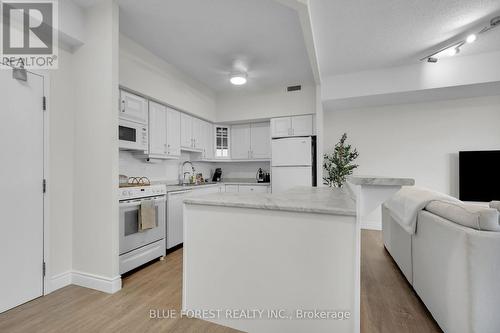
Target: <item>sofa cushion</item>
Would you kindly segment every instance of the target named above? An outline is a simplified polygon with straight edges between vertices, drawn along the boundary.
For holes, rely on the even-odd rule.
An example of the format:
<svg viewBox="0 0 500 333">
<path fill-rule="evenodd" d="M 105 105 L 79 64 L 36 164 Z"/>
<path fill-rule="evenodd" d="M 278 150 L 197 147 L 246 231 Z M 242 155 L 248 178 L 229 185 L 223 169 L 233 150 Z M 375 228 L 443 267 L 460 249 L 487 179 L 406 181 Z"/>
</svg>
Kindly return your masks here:
<svg viewBox="0 0 500 333">
<path fill-rule="evenodd" d="M 489 208 L 471 204 L 460 203 L 441 200 L 437 200 L 429 203 L 425 208 L 428 211 L 443 218 L 464 226 L 479 230 L 492 231 L 500 231 L 499 211 L 497 209 Z"/>
</svg>

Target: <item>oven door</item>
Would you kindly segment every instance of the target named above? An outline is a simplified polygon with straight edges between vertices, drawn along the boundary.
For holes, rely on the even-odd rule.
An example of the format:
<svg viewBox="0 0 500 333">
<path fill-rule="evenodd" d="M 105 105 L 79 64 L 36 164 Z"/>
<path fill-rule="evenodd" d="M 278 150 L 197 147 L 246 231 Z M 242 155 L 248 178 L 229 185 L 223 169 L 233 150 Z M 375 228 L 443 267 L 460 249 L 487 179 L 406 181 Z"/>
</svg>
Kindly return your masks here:
<svg viewBox="0 0 500 333">
<path fill-rule="evenodd" d="M 148 136 L 147 127 L 144 125 L 127 121 L 120 119 L 119 124 L 119 148 L 129 150 L 137 150 L 146 151 L 148 146 Z"/>
<path fill-rule="evenodd" d="M 165 235 L 166 203 L 166 196 L 157 196 L 159 197 L 154 197 L 120 202 L 119 209 L 119 228 L 120 236 L 119 241 L 120 255 L 149 244 L 159 240 L 164 239 Z M 139 231 L 139 214 L 142 200 L 153 200 L 156 211 L 156 227 L 149 230 Z"/>
</svg>

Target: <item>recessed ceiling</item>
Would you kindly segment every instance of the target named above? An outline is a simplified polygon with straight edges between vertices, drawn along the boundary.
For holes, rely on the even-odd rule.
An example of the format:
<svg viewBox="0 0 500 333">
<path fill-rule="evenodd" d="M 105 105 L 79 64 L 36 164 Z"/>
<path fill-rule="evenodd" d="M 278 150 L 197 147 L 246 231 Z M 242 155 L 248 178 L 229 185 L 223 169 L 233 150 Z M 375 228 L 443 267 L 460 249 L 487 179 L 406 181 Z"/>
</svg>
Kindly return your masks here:
<svg viewBox="0 0 500 333">
<path fill-rule="evenodd" d="M 456 37 L 465 34 L 472 29 L 486 25 L 492 17 L 500 14 L 500 0 L 413 0 L 409 1 L 399 0 L 357 1 L 331 0 L 310 0 L 310 6 L 312 23 L 321 76 L 324 77 L 346 73 L 418 63 L 419 59 L 428 55 Z M 458 56 L 491 51 L 500 49 L 500 28 L 497 28 L 480 37 L 473 45 L 465 47 Z"/>
<path fill-rule="evenodd" d="M 203 83 L 216 92 L 222 92 L 239 90 L 256 91 L 268 88 L 296 84 L 312 84 L 314 80 L 298 15 L 295 10 L 274 0 L 141 0 L 119 0 L 120 12 L 120 32 L 132 39 L 188 75 Z M 248 82 L 245 86 L 235 87 L 228 82 L 232 70 L 248 69 Z"/>
</svg>

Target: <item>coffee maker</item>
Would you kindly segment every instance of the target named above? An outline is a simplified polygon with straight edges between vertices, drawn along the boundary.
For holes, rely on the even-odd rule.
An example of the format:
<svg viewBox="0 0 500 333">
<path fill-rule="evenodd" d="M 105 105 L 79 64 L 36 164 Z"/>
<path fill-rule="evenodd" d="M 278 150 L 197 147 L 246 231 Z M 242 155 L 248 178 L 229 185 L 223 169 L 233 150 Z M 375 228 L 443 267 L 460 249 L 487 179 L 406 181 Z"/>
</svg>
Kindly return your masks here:
<svg viewBox="0 0 500 333">
<path fill-rule="evenodd" d="M 258 183 L 266 182 L 265 181 L 265 174 L 263 170 L 261 169 L 263 168 L 259 168 L 256 175 L 256 179 Z"/>
<path fill-rule="evenodd" d="M 220 182 L 222 179 L 222 169 L 220 168 L 216 168 L 214 173 L 213 176 L 212 181 L 215 182 Z"/>
</svg>

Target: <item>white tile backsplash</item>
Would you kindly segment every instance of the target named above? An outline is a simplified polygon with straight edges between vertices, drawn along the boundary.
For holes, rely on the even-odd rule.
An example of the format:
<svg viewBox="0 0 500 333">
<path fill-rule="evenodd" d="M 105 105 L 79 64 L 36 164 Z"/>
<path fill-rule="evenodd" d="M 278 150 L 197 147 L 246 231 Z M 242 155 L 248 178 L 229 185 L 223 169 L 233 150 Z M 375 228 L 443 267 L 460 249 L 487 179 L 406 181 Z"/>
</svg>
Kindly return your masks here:
<svg viewBox="0 0 500 333">
<path fill-rule="evenodd" d="M 190 161 L 193 157 L 189 152 L 182 152 L 180 159 L 176 160 L 153 160 L 149 163 L 143 158 L 139 158 L 129 151 L 120 151 L 119 156 L 119 167 L 120 173 L 129 177 L 145 176 L 154 181 L 168 181 L 174 183 L 179 181 L 182 177 L 183 171 L 181 171 L 182 163 L 187 160 Z M 229 162 L 215 163 L 193 162 L 196 173 L 202 173 L 205 178 L 210 180 L 216 167 L 222 168 L 223 178 L 229 179 L 242 178 L 255 179 L 256 174 L 258 169 L 261 168 L 265 171 L 270 172 L 270 162 Z M 189 167 L 186 165 L 186 171 L 188 171 Z"/>
<path fill-rule="evenodd" d="M 191 154 L 183 151 L 179 160 L 152 160 L 151 162 L 147 162 L 144 158 L 139 158 L 129 151 L 120 151 L 119 156 L 119 165 L 120 173 L 129 177 L 142 176 L 148 177 L 152 181 L 170 181 L 174 183 L 181 179 L 181 171 L 182 163 L 187 160 L 190 161 L 192 158 Z M 213 163 L 193 162 L 196 173 L 202 173 L 204 177 L 211 179 L 215 167 Z M 190 167 L 186 166 L 186 172 L 188 168 Z"/>
</svg>

